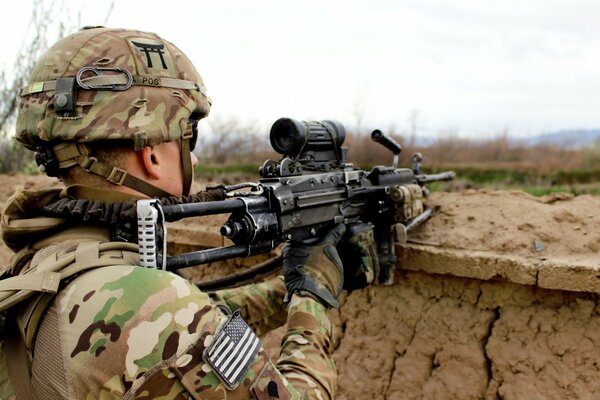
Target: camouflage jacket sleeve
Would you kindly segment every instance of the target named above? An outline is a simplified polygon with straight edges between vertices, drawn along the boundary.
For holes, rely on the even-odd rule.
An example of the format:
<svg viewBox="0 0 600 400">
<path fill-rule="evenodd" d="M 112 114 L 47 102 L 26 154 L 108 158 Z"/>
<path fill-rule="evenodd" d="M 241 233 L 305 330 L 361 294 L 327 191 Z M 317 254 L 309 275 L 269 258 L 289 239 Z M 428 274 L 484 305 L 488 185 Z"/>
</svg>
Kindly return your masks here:
<svg viewBox="0 0 600 400">
<path fill-rule="evenodd" d="M 215 304 L 224 305 L 232 311 L 240 310 L 240 312 L 245 321 L 250 325 L 259 336 L 279 327 L 286 322 L 286 305 L 283 301 L 286 291 L 285 285 L 282 276 L 278 276 L 264 282 L 243 286 L 236 288 L 209 292 L 209 295 Z"/>
<path fill-rule="evenodd" d="M 329 311 L 321 304 L 310 297 L 302 297 L 294 294 L 288 306 L 287 330 L 282 340 L 282 348 L 276 367 L 298 392 L 302 393 L 302 399 L 333 399 L 335 395 L 335 389 L 337 385 L 337 372 L 331 355 L 332 349 L 332 327 L 329 317 Z"/>
<path fill-rule="evenodd" d="M 335 366 L 331 358 L 332 329 L 327 310 L 322 305 L 311 298 L 294 295 L 289 305 L 285 305 L 283 299 L 286 291 L 283 277 L 279 276 L 266 282 L 213 292 L 209 295 L 216 303 L 223 304 L 235 311 L 239 309 L 243 317 L 253 328 L 260 335 L 287 322 L 287 331 L 283 338 L 281 352 L 277 364 L 277 368 L 293 386 L 297 390 L 304 394 L 304 399 L 333 399 L 337 376 Z"/>
<path fill-rule="evenodd" d="M 114 266 L 89 271 L 70 282 L 55 298 L 38 331 L 32 367 L 33 393 L 46 397 L 86 399 L 98 398 L 175 399 L 199 398 L 206 399 L 300 399 L 299 392 L 306 393 L 308 398 L 329 398 L 335 382 L 335 372 L 329 356 L 330 329 L 325 310 L 311 299 L 296 298 L 290 303 L 287 322 L 289 328 L 278 365 L 285 377 L 274 366 L 256 337 L 255 351 L 244 365 L 234 386 L 226 385 L 217 361 L 213 367 L 206 362 L 207 356 L 220 342 L 233 317 L 228 317 L 203 293 L 183 278 L 167 272 L 129 266 Z"/>
</svg>

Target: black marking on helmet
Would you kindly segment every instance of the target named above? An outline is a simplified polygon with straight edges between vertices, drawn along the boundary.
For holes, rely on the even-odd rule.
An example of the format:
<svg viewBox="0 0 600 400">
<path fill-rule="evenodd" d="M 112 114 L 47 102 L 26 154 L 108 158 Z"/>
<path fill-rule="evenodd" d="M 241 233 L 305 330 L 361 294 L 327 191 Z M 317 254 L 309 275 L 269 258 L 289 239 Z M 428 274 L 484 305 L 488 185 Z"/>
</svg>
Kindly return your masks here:
<svg viewBox="0 0 600 400">
<path fill-rule="evenodd" d="M 165 61 L 163 56 L 164 54 L 164 44 L 150 44 L 133 41 L 131 42 L 142 51 L 143 51 L 146 56 L 147 64 L 148 68 L 152 68 L 153 66 L 151 55 L 151 53 L 157 53 L 159 56 L 162 64 L 163 70 L 168 68 Z"/>
</svg>

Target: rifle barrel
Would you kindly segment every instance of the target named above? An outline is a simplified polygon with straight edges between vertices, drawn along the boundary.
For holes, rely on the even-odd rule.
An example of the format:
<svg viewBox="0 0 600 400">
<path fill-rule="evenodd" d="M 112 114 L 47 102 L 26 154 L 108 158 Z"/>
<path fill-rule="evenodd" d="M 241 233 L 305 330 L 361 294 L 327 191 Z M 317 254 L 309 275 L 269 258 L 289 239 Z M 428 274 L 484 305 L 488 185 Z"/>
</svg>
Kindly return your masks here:
<svg viewBox="0 0 600 400">
<path fill-rule="evenodd" d="M 208 249 L 198 251 L 184 254 L 167 257 L 167 270 L 172 271 L 184 268 L 237 257 L 245 257 L 249 255 L 249 245 L 234 245 L 232 246 Z"/>
<path fill-rule="evenodd" d="M 244 202 L 239 199 L 232 199 L 234 200 L 216 201 L 170 205 L 162 206 L 163 213 L 166 221 L 170 222 L 177 221 L 183 218 L 229 213 L 236 211 L 243 210 L 245 206 Z"/>
<path fill-rule="evenodd" d="M 417 179 L 420 184 L 425 184 L 437 181 L 448 181 L 453 180 L 456 176 L 454 172 L 452 171 L 448 171 L 441 173 L 437 174 L 423 175 L 417 176 Z"/>
</svg>

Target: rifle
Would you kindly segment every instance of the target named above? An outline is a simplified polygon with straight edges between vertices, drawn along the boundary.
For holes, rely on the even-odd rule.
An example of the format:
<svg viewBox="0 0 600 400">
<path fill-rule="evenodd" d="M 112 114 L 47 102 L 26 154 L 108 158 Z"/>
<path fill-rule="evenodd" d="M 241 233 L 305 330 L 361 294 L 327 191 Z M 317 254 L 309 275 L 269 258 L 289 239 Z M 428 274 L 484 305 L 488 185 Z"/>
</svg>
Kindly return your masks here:
<svg viewBox="0 0 600 400">
<path fill-rule="evenodd" d="M 236 257 L 244 257 L 269 252 L 285 241 L 314 241 L 326 230 L 337 223 L 346 223 L 351 234 L 373 228 L 380 266 L 379 283 L 392 284 L 396 260 L 393 242 L 405 242 L 409 232 L 432 216 L 436 210 L 425 206 L 423 200 L 428 193 L 425 185 L 432 182 L 453 180 L 456 175 L 451 171 L 430 175 L 422 174 L 422 154 L 413 154 L 411 168 L 397 168 L 401 146 L 378 130 L 372 132 L 371 138 L 394 154 L 391 166 L 374 166 L 370 172 L 355 168 L 348 158 L 348 149 L 342 146 L 346 136 L 344 126 L 339 122 L 330 120 L 318 121 L 298 121 L 288 118 L 281 118 L 274 123 L 270 131 L 270 141 L 273 149 L 283 156 L 280 160 L 266 160 L 259 169 L 261 179 L 256 183 L 245 183 L 228 188 L 228 200 L 161 206 L 158 200 L 139 200 L 137 204 L 138 230 L 141 265 L 173 270 Z M 234 245 L 166 257 L 166 222 L 173 222 L 184 218 L 229 213 L 229 218 L 220 230 L 221 235 L 230 239 Z M 163 255 L 157 254 L 156 244 L 163 242 Z M 235 191 L 249 186 L 251 191 Z"/>
</svg>

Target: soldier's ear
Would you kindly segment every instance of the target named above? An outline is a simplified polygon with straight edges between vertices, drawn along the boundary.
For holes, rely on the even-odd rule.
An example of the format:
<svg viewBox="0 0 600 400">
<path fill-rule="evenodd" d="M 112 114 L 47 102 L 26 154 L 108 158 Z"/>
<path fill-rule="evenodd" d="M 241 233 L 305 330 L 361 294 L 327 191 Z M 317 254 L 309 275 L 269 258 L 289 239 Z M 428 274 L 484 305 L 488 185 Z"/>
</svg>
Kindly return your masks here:
<svg viewBox="0 0 600 400">
<path fill-rule="evenodd" d="M 158 154 L 153 147 L 143 147 L 138 153 L 138 157 L 141 165 L 145 173 L 149 176 L 155 179 L 160 179 L 161 175 L 160 166 L 161 168 L 161 160 Z"/>
</svg>

